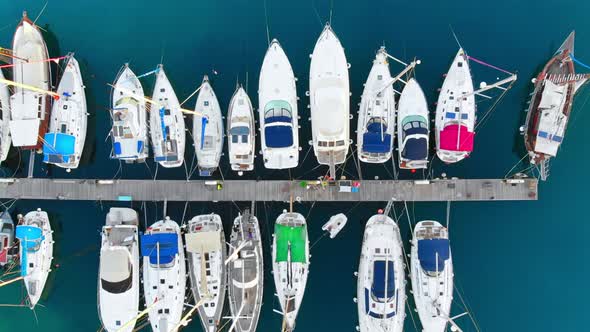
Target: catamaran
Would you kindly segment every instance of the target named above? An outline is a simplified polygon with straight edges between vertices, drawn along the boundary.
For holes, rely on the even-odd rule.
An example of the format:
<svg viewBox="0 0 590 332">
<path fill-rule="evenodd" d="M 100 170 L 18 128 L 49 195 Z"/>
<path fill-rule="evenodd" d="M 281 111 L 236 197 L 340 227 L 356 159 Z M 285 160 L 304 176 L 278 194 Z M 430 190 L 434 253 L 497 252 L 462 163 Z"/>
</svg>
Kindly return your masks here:
<svg viewBox="0 0 590 332">
<path fill-rule="evenodd" d="M 180 228 L 176 222 L 167 217 L 151 225 L 141 237 L 141 254 L 143 258 L 143 277 L 145 304 L 153 331 L 164 332 L 170 332 L 181 321 L 185 297 L 186 276 L 185 257 L 180 232 Z"/>
<path fill-rule="evenodd" d="M 228 112 L 228 137 L 230 138 L 228 141 L 229 159 L 232 170 L 238 171 L 238 174 L 242 175 L 244 171 L 250 171 L 254 169 L 255 134 L 254 129 L 254 117 L 252 104 L 246 92 L 242 86 L 238 86 L 231 99 Z"/>
<path fill-rule="evenodd" d="M 23 217 L 19 215 L 19 222 L 16 228 L 16 236 L 20 242 L 20 254 L 21 272 L 28 295 L 30 308 L 33 309 L 39 301 L 46 283 L 51 268 L 51 264 L 53 257 L 53 240 L 52 231 L 48 216 L 46 212 L 37 209 L 37 211 L 29 212 Z"/>
<path fill-rule="evenodd" d="M 413 78 L 408 80 L 401 94 L 398 105 L 398 117 L 397 121 L 398 133 L 398 145 L 399 167 L 403 169 L 422 169 L 427 168 L 428 162 L 429 138 L 429 113 L 426 98 L 418 82 Z"/>
<path fill-rule="evenodd" d="M 156 162 L 162 166 L 167 168 L 178 167 L 182 165 L 184 160 L 185 138 L 185 126 L 183 114 L 177 97 L 165 73 L 161 63 L 158 68 L 156 81 L 152 98 L 153 104 L 150 113 L 150 126 L 152 146 Z"/>
<path fill-rule="evenodd" d="M 283 317 L 283 326 L 282 331 L 293 331 L 295 327 L 295 321 L 302 301 L 306 286 L 309 269 L 309 243 L 306 220 L 301 214 L 292 212 L 288 213 L 285 211 L 276 220 L 273 238 L 272 256 L 273 262 L 273 275 L 278 299 L 281 306 Z"/>
<path fill-rule="evenodd" d="M 365 228 L 358 273 L 357 296 L 360 332 L 390 332 L 403 331 L 405 315 L 405 304 L 406 298 L 405 289 L 406 285 L 404 267 L 404 261 L 400 231 L 396 223 L 389 217 L 382 214 L 371 216 Z"/>
<path fill-rule="evenodd" d="M 14 226 L 13 221 L 10 215 L 7 211 L 3 211 L 0 215 L 0 267 L 3 267 L 11 261 L 14 251 L 15 245 L 15 241 Z"/>
<path fill-rule="evenodd" d="M 138 313 L 140 284 L 139 277 L 140 272 L 138 232 L 138 213 L 132 209 L 126 208 L 111 208 L 106 217 L 106 225 L 102 227 L 99 272 L 98 295 L 98 302 L 99 316 L 105 331 L 110 332 L 130 332 L 134 330 L 135 320 Z"/>
<path fill-rule="evenodd" d="M 290 63 L 284 51 L 278 41 L 274 39 L 271 43 L 265 55 L 260 73 L 259 88 L 259 115 L 262 151 L 265 167 L 269 169 L 284 169 L 297 167 L 298 163 L 299 150 L 297 96 L 296 87 L 296 80 Z"/>
<path fill-rule="evenodd" d="M 357 152 L 360 160 L 367 163 L 383 163 L 391 158 L 395 131 L 395 115 L 396 107 L 394 91 L 388 62 L 384 46 L 377 53 L 365 85 L 361 99 L 357 129 Z"/>
<path fill-rule="evenodd" d="M 311 58 L 310 71 L 310 92 L 309 90 L 312 130 L 312 142 L 314 153 L 320 164 L 330 166 L 330 175 L 335 178 L 335 165 L 344 163 L 350 143 L 349 130 L 350 111 L 349 106 L 350 91 L 349 86 L 348 66 L 343 47 L 329 24 L 327 24 L 316 42 Z"/>
<path fill-rule="evenodd" d="M 10 149 L 11 143 L 10 126 L 9 128 L 10 120 L 10 96 L 8 87 L 6 84 L 0 83 L 0 162 L 5 161 L 8 155 Z M 0 68 L 0 79 L 5 79 L 3 72 Z"/>
<path fill-rule="evenodd" d="M 47 92 L 50 88 L 51 74 L 48 60 L 49 56 L 45 42 L 39 29 L 28 17 L 24 11 L 22 20 L 17 26 L 13 41 L 13 79 L 17 84 L 10 99 L 11 115 L 9 124 L 13 145 L 25 149 L 39 149 L 42 145 L 42 138 L 47 130 L 51 104 L 51 99 Z"/>
<path fill-rule="evenodd" d="M 69 170 L 77 168 L 81 157 L 86 137 L 87 125 L 87 108 L 84 85 L 77 60 L 70 54 L 66 63 L 66 66 L 58 87 L 57 92 L 60 97 L 53 105 L 49 128 L 49 132 L 45 134 L 44 139 L 43 152 L 44 156 L 43 161 Z"/>
<path fill-rule="evenodd" d="M 259 228 L 258 219 L 246 210 L 244 214 L 234 219 L 230 240 L 230 247 L 228 259 L 228 295 L 231 314 L 233 321 L 229 331 L 234 329 L 238 332 L 255 332 L 257 327 L 263 298 L 263 284 L 264 278 L 262 244 Z"/>
<path fill-rule="evenodd" d="M 185 239 L 191 287 L 195 302 L 204 301 L 198 308 L 201 321 L 204 331 L 209 332 L 217 332 L 224 306 L 226 287 L 225 261 L 227 251 L 222 222 L 220 216 L 215 214 L 195 216 L 188 223 L 188 231 L 185 235 Z"/>
<path fill-rule="evenodd" d="M 111 115 L 113 123 L 112 125 L 111 136 L 113 143 L 113 149 L 111 157 L 129 162 L 143 162 L 148 156 L 148 137 L 146 103 L 144 97 L 144 91 L 140 81 L 126 63 L 119 72 L 115 80 L 111 94 L 112 105 Z"/>
<path fill-rule="evenodd" d="M 453 297 L 453 267 L 447 229 L 435 221 L 421 221 L 414 227 L 411 252 L 411 274 L 412 289 L 417 310 L 424 331 L 433 332 L 445 332 L 448 321 L 455 326 L 449 316 Z"/>
<path fill-rule="evenodd" d="M 534 91 L 530 100 L 525 124 L 523 128 L 525 144 L 532 164 L 538 167 L 541 179 L 546 181 L 549 171 L 549 160 L 557 155 L 558 150 L 563 140 L 572 108 L 574 97 L 579 88 L 587 81 L 590 75 L 575 74 L 575 62 L 579 62 L 574 56 L 574 46 L 575 32 L 571 32 L 569 36 L 533 81 L 534 85 Z"/>
<path fill-rule="evenodd" d="M 224 138 L 223 121 L 220 106 L 217 98 L 210 83 L 207 75 L 205 75 L 196 101 L 195 112 L 201 115 L 193 115 L 193 132 L 194 146 L 197 158 L 199 171 L 200 176 L 209 176 L 218 168 L 220 159 L 222 154 Z"/>
</svg>

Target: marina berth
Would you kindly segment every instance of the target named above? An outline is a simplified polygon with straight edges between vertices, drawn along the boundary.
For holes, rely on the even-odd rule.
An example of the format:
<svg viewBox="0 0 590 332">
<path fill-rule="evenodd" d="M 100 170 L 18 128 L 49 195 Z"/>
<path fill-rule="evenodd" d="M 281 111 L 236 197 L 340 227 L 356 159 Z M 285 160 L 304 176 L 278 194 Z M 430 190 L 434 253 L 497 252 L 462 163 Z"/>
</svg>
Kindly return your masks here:
<svg viewBox="0 0 590 332">
<path fill-rule="evenodd" d="M 153 103 L 150 112 L 150 125 L 152 148 L 154 155 L 154 160 L 162 166 L 166 168 L 172 168 L 181 166 L 184 161 L 185 142 L 186 138 L 184 118 L 178 99 L 165 73 L 162 65 L 160 63 L 156 76 L 156 81 L 152 98 Z"/>
<path fill-rule="evenodd" d="M 232 170 L 237 171 L 240 176 L 245 171 L 252 171 L 254 167 L 255 136 L 254 127 L 255 122 L 252 104 L 244 88 L 240 84 L 237 88 L 230 101 L 228 112 L 227 121 L 229 160 Z"/>
<path fill-rule="evenodd" d="M 205 332 L 214 332 L 218 331 L 225 300 L 227 281 L 225 260 L 227 255 L 227 250 L 222 222 L 220 216 L 216 214 L 195 216 L 188 223 L 185 238 L 186 249 L 192 293 L 196 303 L 202 302 L 198 309 L 200 320 Z"/>
<path fill-rule="evenodd" d="M 195 114 L 193 114 L 193 132 L 194 146 L 197 159 L 200 176 L 210 176 L 219 166 L 220 159 L 222 155 L 224 140 L 224 128 L 220 105 L 211 85 L 208 76 L 205 74 L 197 99 L 195 107 Z"/>
<path fill-rule="evenodd" d="M 112 128 L 110 134 L 113 144 L 113 149 L 110 157 L 128 162 L 143 162 L 149 155 L 147 118 L 146 103 L 144 97 L 144 91 L 141 83 L 136 75 L 126 63 L 119 72 L 115 80 L 111 93 L 111 108 Z"/>
<path fill-rule="evenodd" d="M 365 84 L 361 100 L 358 118 L 357 137 L 357 152 L 360 160 L 367 163 L 383 163 L 391 158 L 395 131 L 396 104 L 393 86 L 387 57 L 384 46 L 377 53 L 367 80 Z"/>
<path fill-rule="evenodd" d="M 397 121 L 398 153 L 399 167 L 402 169 L 424 169 L 428 167 L 429 135 L 429 112 L 425 96 L 418 82 L 413 78 L 409 79 L 400 96 L 398 107 Z"/>
<path fill-rule="evenodd" d="M 9 124 L 13 146 L 25 149 L 38 149 L 42 147 L 42 139 L 47 130 L 51 107 L 50 86 L 51 78 L 50 65 L 48 61 L 49 57 L 46 44 L 40 31 L 24 12 L 23 17 L 16 29 L 13 40 L 13 79 L 16 84 L 10 100 L 11 111 Z"/>
<path fill-rule="evenodd" d="M 180 228 L 176 222 L 167 217 L 165 220 L 161 220 L 151 225 L 141 237 L 140 242 L 141 254 L 143 258 L 143 278 L 145 306 L 148 310 L 148 316 L 153 332 L 169 332 L 180 323 L 182 316 L 185 300 L 186 274 L 185 258 L 182 240 L 180 233 Z"/>
<path fill-rule="evenodd" d="M 134 330 L 136 318 L 139 308 L 140 286 L 140 271 L 138 229 L 138 213 L 130 208 L 111 208 L 106 217 L 106 224 L 102 227 L 101 238 L 98 291 L 98 303 L 99 317 L 106 332 L 130 332 Z"/>
<path fill-rule="evenodd" d="M 84 85 L 77 60 L 70 54 L 66 61 L 66 66 L 59 83 L 57 91 L 60 98 L 54 101 L 52 109 L 48 133 L 44 134 L 43 157 L 43 161 L 70 170 L 78 167 L 83 150 L 86 137 L 87 127 L 87 106 Z"/>
<path fill-rule="evenodd" d="M 335 165 L 341 164 L 345 162 L 350 142 L 349 131 L 350 109 L 349 101 L 350 95 L 348 66 L 343 47 L 329 24 L 327 24 L 316 42 L 311 58 L 309 82 L 309 91 L 312 131 L 312 142 L 314 152 L 319 164 L 330 166 L 331 175 L 335 176 Z"/>
<path fill-rule="evenodd" d="M 39 301 L 45 287 L 48 276 L 51 271 L 51 265 L 53 258 L 53 234 L 47 213 L 39 210 L 27 213 L 23 218 L 20 214 L 18 225 L 16 228 L 16 237 L 20 243 L 20 253 L 21 276 L 23 278 L 28 297 L 28 305 L 32 310 Z"/>
<path fill-rule="evenodd" d="M 259 88 L 259 117 L 262 151 L 265 167 L 269 169 L 282 169 L 293 168 L 298 165 L 299 146 L 298 123 L 299 118 L 297 104 L 296 80 L 290 63 L 284 51 L 278 41 L 274 39 L 271 43 L 265 55 L 260 73 Z"/>
</svg>

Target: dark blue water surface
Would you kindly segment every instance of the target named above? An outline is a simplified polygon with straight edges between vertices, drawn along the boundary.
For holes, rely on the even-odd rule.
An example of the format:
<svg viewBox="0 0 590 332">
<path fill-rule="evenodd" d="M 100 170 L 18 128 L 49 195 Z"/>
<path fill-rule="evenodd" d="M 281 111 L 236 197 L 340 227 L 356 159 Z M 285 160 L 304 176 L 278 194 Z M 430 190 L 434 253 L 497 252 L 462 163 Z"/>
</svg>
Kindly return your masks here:
<svg viewBox="0 0 590 332">
<path fill-rule="evenodd" d="M 161 61 L 181 101 L 197 88 L 205 73 L 210 76 L 224 113 L 237 82 L 245 83 L 256 106 L 258 74 L 267 45 L 264 1 L 127 0 L 113 1 L 61 1 L 50 1 L 37 23 L 45 29 L 51 57 L 75 52 L 83 70 L 90 113 L 87 142 L 81 166 L 70 173 L 42 164 L 37 156 L 35 177 L 100 178 L 152 178 L 156 168 L 152 160 L 140 165 L 121 165 L 110 158 L 109 86 L 124 63 L 128 61 L 137 74 L 150 71 Z M 503 177 L 525 153 L 518 131 L 532 78 L 572 29 L 577 29 L 576 57 L 590 61 L 590 28 L 587 17 L 590 1 L 447 1 L 333 1 L 332 25 L 345 48 L 350 67 L 351 104 L 354 113 L 376 50 L 385 43 L 389 52 L 404 60 L 422 59 L 415 73 L 431 105 L 436 101 L 438 88 L 457 49 L 450 25 L 469 54 L 519 74 L 519 80 L 477 132 L 475 151 L 469 159 L 447 168 L 435 159 L 433 169 L 435 177 L 442 173 L 463 178 Z M 541 184 L 538 202 L 503 202 L 457 203 L 452 204 L 450 230 L 456 282 L 483 331 L 584 331 L 590 288 L 585 286 L 590 272 L 588 237 L 590 227 L 585 212 L 590 184 L 587 174 L 589 131 L 583 125 L 588 120 L 590 89 L 584 89 L 578 95 L 565 142 L 553 165 L 549 181 Z M 0 307 L 0 331 L 97 331 L 100 327 L 96 309 L 99 233 L 109 206 L 132 206 L 140 211 L 142 226 L 162 217 L 162 203 L 149 202 L 120 203 L 104 202 L 18 201 L 11 210 L 12 216 L 39 208 L 48 212 L 55 231 L 55 266 L 35 316 L 27 307 Z M 384 204 L 310 203 L 295 205 L 295 210 L 307 215 L 312 243 L 322 237 L 321 226 L 331 215 L 341 212 L 348 213 L 349 223 L 336 239 L 321 238 L 312 249 L 311 268 L 307 290 L 297 323 L 297 331 L 354 331 L 357 321 L 355 280 L 364 222 Z M 298 77 L 299 110 L 302 117 L 300 167 L 292 171 L 264 171 L 261 158 L 256 159 L 257 172 L 244 175 L 245 179 L 313 178 L 325 174 L 306 145 L 311 136 L 307 103 L 309 55 L 330 13 L 330 0 L 266 1 L 270 38 L 279 38 Z M 3 1 L 0 12 L 0 46 L 10 48 L 13 33 L 24 9 L 35 18 L 45 3 L 37 0 Z M 268 263 L 265 278 L 265 299 L 258 331 L 280 331 L 281 317 L 271 310 L 278 307 Z M 248 203 L 188 203 L 185 219 L 201 213 L 215 212 L 222 216 L 227 231 L 236 213 Z M 270 262 L 271 224 L 287 203 L 256 203 L 265 243 L 265 259 Z M 424 219 L 445 220 L 446 203 L 408 204 L 412 221 Z M 2 168 L 3 176 L 25 176 L 29 152 L 21 156 L 15 148 Z M 18 282 L 0 289 L 0 305 L 22 303 L 24 286 Z M 392 165 L 362 165 L 363 177 L 391 178 Z M 479 65 L 472 65 L 475 83 L 493 81 L 499 74 Z M 186 179 L 185 169 L 158 169 L 159 179 Z M 177 222 L 183 219 L 184 202 L 168 203 L 168 214 Z M 225 155 L 220 164 L 226 178 L 235 178 Z M 399 219 L 405 243 L 411 238 L 407 219 Z M 457 320 L 466 332 L 476 330 L 466 317 Z M 192 139 L 187 135 L 187 164 L 193 159 Z M 344 169 L 349 178 L 357 174 L 351 158 Z M 152 94 L 153 76 L 142 80 L 147 94 Z M 415 331 L 409 309 L 405 331 Z M 198 331 L 202 328 L 194 320 L 186 330 Z M 490 103 L 479 104 L 480 120 Z M 423 175 L 401 172 L 401 178 L 416 178 Z M 392 72 L 402 70 L 392 63 Z M 353 137 L 356 117 L 351 122 Z M 194 107 L 194 98 L 185 107 Z"/>
</svg>

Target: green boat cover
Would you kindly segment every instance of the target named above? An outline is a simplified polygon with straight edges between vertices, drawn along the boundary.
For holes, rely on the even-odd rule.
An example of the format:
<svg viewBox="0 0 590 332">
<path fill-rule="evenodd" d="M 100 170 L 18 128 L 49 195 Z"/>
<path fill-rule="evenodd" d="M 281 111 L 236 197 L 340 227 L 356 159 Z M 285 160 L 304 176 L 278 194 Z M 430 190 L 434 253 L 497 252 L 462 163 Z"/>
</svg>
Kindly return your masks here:
<svg viewBox="0 0 590 332">
<path fill-rule="evenodd" d="M 307 234 L 306 230 L 306 226 L 300 226 L 294 227 L 275 224 L 276 255 L 276 262 L 286 262 L 288 259 L 289 244 L 290 242 L 291 256 L 291 262 L 307 263 L 306 243 L 307 239 L 306 238 Z"/>
</svg>

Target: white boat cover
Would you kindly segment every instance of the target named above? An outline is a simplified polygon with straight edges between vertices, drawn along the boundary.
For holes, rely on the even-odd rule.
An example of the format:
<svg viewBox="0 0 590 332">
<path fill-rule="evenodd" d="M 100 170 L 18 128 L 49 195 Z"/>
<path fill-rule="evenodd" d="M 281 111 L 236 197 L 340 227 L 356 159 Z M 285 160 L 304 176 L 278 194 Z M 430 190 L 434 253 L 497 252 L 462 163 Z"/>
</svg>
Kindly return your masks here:
<svg viewBox="0 0 590 332">
<path fill-rule="evenodd" d="M 215 231 L 208 231 L 206 232 L 189 233 L 185 234 L 186 250 L 188 252 L 196 252 L 194 253 L 205 252 L 216 251 L 221 249 L 220 237 L 219 232 Z"/>
</svg>

